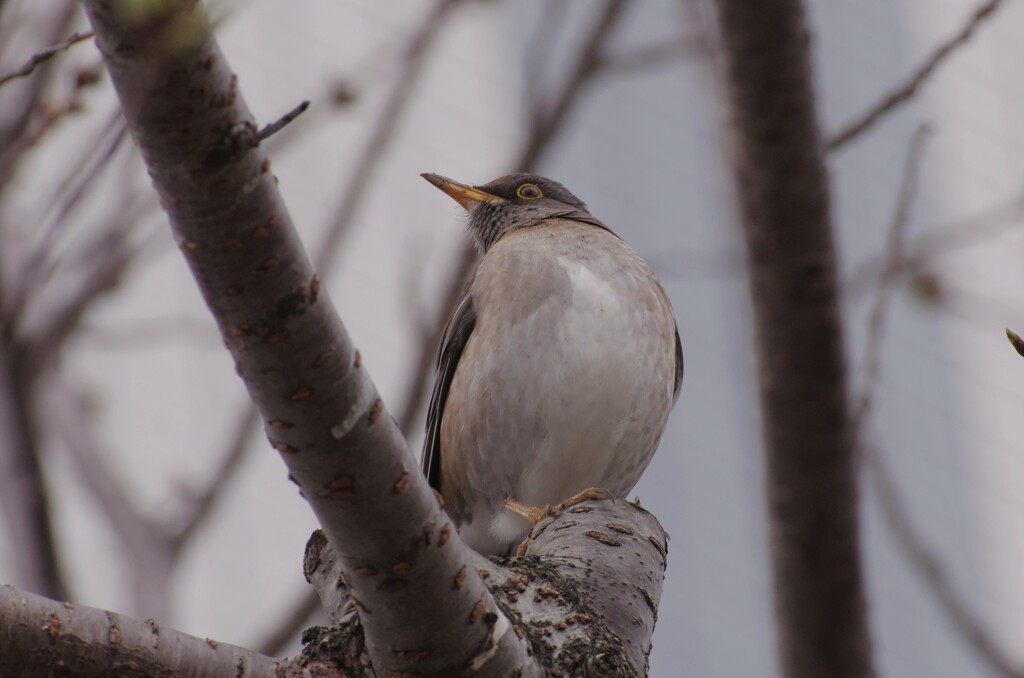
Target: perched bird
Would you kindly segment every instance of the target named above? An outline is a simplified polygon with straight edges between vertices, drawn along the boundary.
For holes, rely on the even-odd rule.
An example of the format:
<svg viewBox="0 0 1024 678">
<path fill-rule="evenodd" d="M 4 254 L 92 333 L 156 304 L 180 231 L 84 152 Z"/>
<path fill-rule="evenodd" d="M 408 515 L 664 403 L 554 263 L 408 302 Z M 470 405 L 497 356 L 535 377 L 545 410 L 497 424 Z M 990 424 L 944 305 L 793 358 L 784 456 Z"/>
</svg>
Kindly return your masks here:
<svg viewBox="0 0 1024 678">
<path fill-rule="evenodd" d="M 475 187 L 432 174 L 421 175 L 468 210 L 470 234 L 483 256 L 445 329 L 428 416 L 422 466 L 430 483 L 441 495 L 466 544 L 483 554 L 508 554 L 532 529 L 527 514 L 539 518 L 541 507 L 555 505 L 589 488 L 603 488 L 617 497 L 626 497 L 650 462 L 679 393 L 683 372 L 682 351 L 670 300 L 644 260 L 560 183 L 541 177 L 518 172 Z"/>
</svg>

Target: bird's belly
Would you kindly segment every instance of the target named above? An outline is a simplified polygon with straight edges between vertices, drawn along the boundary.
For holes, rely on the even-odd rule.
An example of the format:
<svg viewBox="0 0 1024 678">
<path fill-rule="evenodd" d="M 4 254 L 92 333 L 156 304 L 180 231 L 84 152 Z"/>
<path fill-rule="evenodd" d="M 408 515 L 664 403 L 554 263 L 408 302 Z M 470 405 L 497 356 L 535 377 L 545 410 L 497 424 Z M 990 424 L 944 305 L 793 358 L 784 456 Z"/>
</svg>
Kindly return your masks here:
<svg viewBox="0 0 1024 678">
<path fill-rule="evenodd" d="M 633 281 L 619 281 L 619 286 L 598 279 L 583 267 L 569 272 L 573 294 L 570 302 L 542 305 L 527 317 L 513 318 L 501 330 L 502 342 L 490 349 L 468 400 L 486 414 L 473 446 L 487 455 L 476 455 L 483 463 L 470 470 L 470 486 L 493 488 L 497 479 L 505 496 L 488 498 L 492 504 L 511 496 L 534 505 L 555 504 L 590 486 L 602 487 L 621 497 L 633 487 L 653 454 L 671 408 L 674 370 L 674 327 L 669 309 L 660 309 L 665 316 L 652 318 L 649 309 L 635 303 L 636 290 L 623 287 Z"/>
</svg>

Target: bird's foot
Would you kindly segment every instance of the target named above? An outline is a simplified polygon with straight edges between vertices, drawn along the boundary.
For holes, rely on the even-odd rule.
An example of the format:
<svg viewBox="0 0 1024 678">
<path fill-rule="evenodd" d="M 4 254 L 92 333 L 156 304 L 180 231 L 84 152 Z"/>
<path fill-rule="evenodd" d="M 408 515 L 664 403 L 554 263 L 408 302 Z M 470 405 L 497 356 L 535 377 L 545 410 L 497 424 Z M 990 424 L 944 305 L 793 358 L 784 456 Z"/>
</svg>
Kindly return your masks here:
<svg viewBox="0 0 1024 678">
<path fill-rule="evenodd" d="M 514 498 L 509 498 L 503 503 L 505 508 L 527 519 L 534 526 L 543 519 L 550 514 L 550 507 L 537 507 L 520 501 Z"/>
<path fill-rule="evenodd" d="M 611 496 L 607 491 L 599 488 L 590 487 L 567 499 L 558 506 L 556 510 L 563 510 L 588 500 L 597 499 L 606 499 Z"/>
<path fill-rule="evenodd" d="M 514 498 L 507 499 L 504 503 L 504 508 L 524 517 L 535 527 L 544 518 L 556 515 L 560 512 L 582 502 L 593 499 L 606 499 L 611 497 L 610 493 L 603 489 L 590 487 L 567 499 L 556 506 L 537 507 L 520 501 Z M 516 551 L 516 557 L 523 557 L 531 540 L 529 536 L 519 545 Z"/>
</svg>

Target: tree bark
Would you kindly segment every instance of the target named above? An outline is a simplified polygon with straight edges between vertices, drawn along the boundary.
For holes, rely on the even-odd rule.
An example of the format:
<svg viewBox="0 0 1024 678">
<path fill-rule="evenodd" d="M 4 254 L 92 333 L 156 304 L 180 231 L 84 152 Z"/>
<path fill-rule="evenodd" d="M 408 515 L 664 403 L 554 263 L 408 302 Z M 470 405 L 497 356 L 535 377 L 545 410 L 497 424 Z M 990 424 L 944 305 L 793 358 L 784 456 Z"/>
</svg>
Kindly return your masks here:
<svg viewBox="0 0 1024 678">
<path fill-rule="evenodd" d="M 381 401 L 299 241 L 260 145 L 261 138 L 197 0 L 169 0 L 159 3 L 111 3 L 100 0 L 82 0 L 124 110 L 127 125 L 145 161 L 179 244 L 242 378 L 265 423 L 268 437 L 313 509 L 337 558 L 337 578 L 350 593 L 363 633 L 359 646 L 336 647 L 328 657 L 310 654 L 324 644 L 312 642 L 302 666 L 333 665 L 351 675 L 543 675 L 554 658 L 537 655 L 538 638 L 554 633 L 550 628 L 522 628 L 509 608 L 488 587 L 488 570 L 476 567 L 481 558 L 465 547 Z M 570 666 L 611 666 L 626 676 L 644 671 L 664 565 L 663 535 L 653 518 L 637 510 L 620 507 L 602 529 L 593 528 L 561 558 L 542 559 L 550 570 L 570 569 L 591 577 L 616 571 L 604 558 L 633 564 L 633 569 L 603 584 L 619 592 L 596 594 L 603 623 L 565 633 L 573 639 L 559 659 Z M 611 549 L 628 543 L 614 525 L 649 545 L 630 545 L 628 559 Z M 624 599 L 621 588 L 634 574 L 646 596 L 634 591 Z M 543 586 L 537 592 L 538 602 L 570 593 Z M 571 595 L 583 597 L 589 591 L 573 586 Z M 642 598 L 648 612 L 634 609 Z"/>
<path fill-rule="evenodd" d="M 0 653 L 4 676 L 73 676 L 77 678 L 104 677 L 196 676 L 234 678 L 274 678 L 278 676 L 310 676 L 324 673 L 283 672 L 293 665 L 254 652 L 208 639 L 202 639 L 159 626 L 153 619 L 143 620 L 92 608 L 64 603 L 21 591 L 6 585 L 0 585 L 0 609 L 3 613 L 0 631 Z"/>
<path fill-rule="evenodd" d="M 830 216 L 829 181 L 816 114 L 808 28 L 801 0 L 717 0 L 735 138 L 735 167 L 742 208 L 758 356 L 778 638 L 783 674 L 792 678 L 872 676 L 873 672 L 859 549 L 858 488 L 849 433 L 843 333 L 837 301 L 836 261 Z"/>
</svg>

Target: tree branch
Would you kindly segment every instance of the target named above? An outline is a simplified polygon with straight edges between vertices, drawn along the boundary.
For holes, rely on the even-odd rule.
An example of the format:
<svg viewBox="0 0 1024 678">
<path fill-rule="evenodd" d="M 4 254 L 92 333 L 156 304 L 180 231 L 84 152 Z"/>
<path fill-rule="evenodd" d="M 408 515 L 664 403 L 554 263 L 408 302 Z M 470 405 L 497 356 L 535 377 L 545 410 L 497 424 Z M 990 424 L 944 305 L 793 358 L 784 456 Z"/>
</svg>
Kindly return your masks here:
<svg viewBox="0 0 1024 678">
<path fill-rule="evenodd" d="M 134 137 L 169 216 L 173 231 L 250 394 L 262 414 L 271 443 L 281 454 L 328 537 L 344 556 L 354 597 L 360 601 L 369 654 L 377 671 L 416 671 L 425 675 L 447 674 L 478 661 L 497 672 L 534 666 L 523 642 L 512 633 L 481 579 L 472 572 L 455 588 L 450 586 L 470 555 L 437 502 L 379 397 L 299 242 L 262 150 L 255 147 L 237 156 L 237 130 L 253 122 L 197 1 L 183 0 L 155 5 L 143 16 L 131 20 L 116 6 L 97 0 L 83 0 Z M 190 92 L 203 92 L 202 102 L 185 103 Z M 429 658 L 409 651 L 428 647 Z"/>
<path fill-rule="evenodd" d="M 956 591 L 943 570 L 940 558 L 922 538 L 912 523 L 908 509 L 902 501 L 890 469 L 877 446 L 865 443 L 864 438 L 881 369 L 885 327 L 896 282 L 905 268 L 905 241 L 910 211 L 916 191 L 928 130 L 927 126 L 920 126 L 911 139 L 892 223 L 888 233 L 884 267 L 879 279 L 869 316 L 863 363 L 864 376 L 851 415 L 851 434 L 856 449 L 864 458 L 883 518 L 897 548 L 921 579 L 940 607 L 966 642 L 993 671 L 1007 678 L 1024 678 L 1024 667 L 1020 667 L 1000 648 L 982 622 Z"/>
<path fill-rule="evenodd" d="M 865 112 L 843 127 L 828 140 L 826 148 L 830 151 L 835 151 L 864 133 L 889 114 L 911 99 L 943 63 L 960 47 L 968 42 L 978 27 L 995 12 L 1003 0 L 987 0 L 977 7 L 960 30 L 944 42 L 940 44 L 924 63 L 903 83 L 896 87 Z"/>
<path fill-rule="evenodd" d="M 33 55 L 24 65 L 17 69 L 4 74 L 0 74 L 0 88 L 9 81 L 30 75 L 38 65 L 47 61 L 59 53 L 78 43 L 93 37 L 92 32 L 77 33 L 77 31 L 64 40 L 52 46 Z"/>
<path fill-rule="evenodd" d="M 343 238 L 349 231 L 363 201 L 367 195 L 377 167 L 395 137 L 394 131 L 401 119 L 415 85 L 437 36 L 449 17 L 451 11 L 461 0 L 437 0 L 417 29 L 413 32 L 405 49 L 398 77 L 394 81 L 373 129 L 356 157 L 349 179 L 341 194 L 337 209 L 317 249 L 316 268 L 326 272 L 332 259 L 338 252 Z"/>
<path fill-rule="evenodd" d="M 517 634 L 524 634 L 534 654 L 544 657 L 548 675 L 597 676 L 646 675 L 651 638 L 662 588 L 667 555 L 667 536 L 652 515 L 630 502 L 606 497 L 559 509 L 533 529 L 526 558 L 489 560 L 475 553 L 471 566 L 481 573 L 490 590 L 514 624 Z M 352 608 L 341 560 L 318 530 L 308 541 L 304 569 L 307 578 L 315 587 L 332 622 L 341 625 L 337 633 L 343 637 L 359 631 L 350 621 Z M 578 567 L 586 559 L 587 568 Z"/>
<path fill-rule="evenodd" d="M 79 678 L 117 676 L 202 676 L 232 678 L 273 678 L 284 675 L 328 675 L 323 670 L 308 674 L 289 662 L 281 662 L 252 651 L 208 639 L 197 638 L 159 625 L 153 620 L 143 620 L 83 606 L 59 602 L 18 590 L 8 585 L 0 585 L 0 608 L 3 612 L 4 633 L 0 633 L 0 656 L 4 656 L 4 670 L 11 675 L 32 676 L 73 675 Z"/>
<path fill-rule="evenodd" d="M 832 233 L 828 178 L 816 115 L 808 31 L 801 0 L 765 3 L 758 0 L 717 0 L 735 139 L 735 167 L 742 210 L 757 347 L 778 641 L 783 675 L 793 678 L 863 678 L 874 674 L 859 548 L 858 487 L 849 436 L 842 322 L 838 308 L 836 258 Z"/>
</svg>

